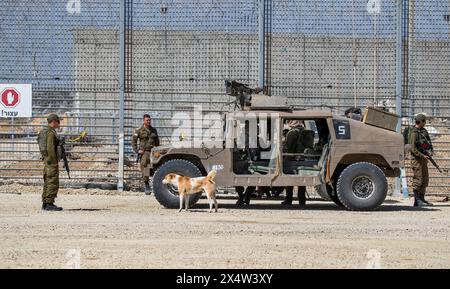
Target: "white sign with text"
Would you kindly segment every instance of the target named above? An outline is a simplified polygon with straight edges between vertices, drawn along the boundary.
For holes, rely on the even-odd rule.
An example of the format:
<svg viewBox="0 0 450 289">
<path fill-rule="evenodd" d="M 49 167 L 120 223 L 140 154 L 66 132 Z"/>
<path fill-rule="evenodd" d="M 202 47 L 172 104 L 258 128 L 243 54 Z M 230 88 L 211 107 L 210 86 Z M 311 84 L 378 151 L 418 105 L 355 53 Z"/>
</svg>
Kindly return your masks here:
<svg viewBox="0 0 450 289">
<path fill-rule="evenodd" d="M 0 118 L 7 118 L 11 117 L 18 118 L 22 117 L 31 118 L 32 116 L 32 84 L 0 84 Z"/>
</svg>

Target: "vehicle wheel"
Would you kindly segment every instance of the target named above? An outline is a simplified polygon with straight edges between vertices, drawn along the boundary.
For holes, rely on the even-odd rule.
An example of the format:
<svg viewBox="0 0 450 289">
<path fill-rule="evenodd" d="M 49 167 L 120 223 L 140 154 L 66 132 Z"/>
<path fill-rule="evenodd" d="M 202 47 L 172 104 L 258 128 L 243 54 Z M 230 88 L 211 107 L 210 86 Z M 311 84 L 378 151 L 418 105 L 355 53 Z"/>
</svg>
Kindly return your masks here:
<svg viewBox="0 0 450 289">
<path fill-rule="evenodd" d="M 345 207 L 350 210 L 373 210 L 379 207 L 384 201 L 387 194 L 388 186 L 386 177 L 381 169 L 375 165 L 365 162 L 360 162 L 351 165 L 344 169 L 344 170 L 339 177 L 336 190 L 338 198 Z"/>
<path fill-rule="evenodd" d="M 336 190 L 334 190 L 331 186 L 327 184 L 326 186 L 328 197 L 329 195 L 330 200 L 334 202 L 334 203 L 340 207 L 343 207 L 343 205 L 341 201 L 340 200 L 337 195 Z M 336 184 L 334 184 L 334 188 L 336 188 Z"/>
<path fill-rule="evenodd" d="M 318 185 L 314 186 L 314 190 L 317 195 L 318 195 L 323 199 L 327 201 L 331 201 L 331 198 L 328 193 L 327 189 L 327 185 L 325 184 L 320 184 L 322 185 Z M 330 188 L 331 190 L 331 187 Z"/>
<path fill-rule="evenodd" d="M 162 164 L 155 173 L 153 177 L 153 189 L 156 200 L 162 205 L 167 208 L 179 208 L 180 204 L 178 192 L 176 187 L 170 185 L 166 185 L 162 183 L 163 180 L 167 174 L 172 173 L 190 177 L 201 177 L 202 174 L 197 166 L 192 163 L 188 161 L 179 159 L 170 160 Z M 189 196 L 189 202 L 191 207 L 200 199 L 202 192 Z"/>
</svg>

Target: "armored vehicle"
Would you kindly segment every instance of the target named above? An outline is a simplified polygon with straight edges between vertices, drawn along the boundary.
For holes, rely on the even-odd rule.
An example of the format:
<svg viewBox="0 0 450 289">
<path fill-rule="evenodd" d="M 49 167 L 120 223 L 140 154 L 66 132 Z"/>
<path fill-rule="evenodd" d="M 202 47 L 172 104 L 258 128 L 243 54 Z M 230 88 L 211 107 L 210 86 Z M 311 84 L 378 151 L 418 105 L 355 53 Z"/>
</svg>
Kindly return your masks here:
<svg viewBox="0 0 450 289">
<path fill-rule="evenodd" d="M 161 183 L 163 179 L 169 172 L 192 177 L 204 176 L 211 170 L 217 170 L 215 181 L 219 187 L 255 186 L 260 187 L 312 186 L 324 197 L 349 210 L 374 210 L 384 202 L 388 191 L 387 177 L 398 177 L 404 164 L 404 151 L 403 136 L 392 129 L 392 124 L 383 125 L 383 121 L 377 122 L 377 118 L 382 120 L 385 116 L 383 112 L 371 109 L 370 122 L 334 115 L 328 111 L 316 110 L 305 110 L 286 105 L 286 98 L 254 94 L 258 92 L 236 82 L 227 82 L 227 90 L 230 95 L 236 96 L 238 110 L 224 113 L 221 122 L 221 139 L 213 141 L 214 145 L 207 142 L 202 142 L 193 147 L 163 146 L 152 149 L 151 166 L 145 173 L 152 176 L 154 193 L 160 204 L 168 208 L 177 208 L 179 204 L 176 188 Z M 292 121 L 302 124 L 301 136 L 299 140 L 303 145 L 299 153 L 288 153 L 284 144 L 285 133 Z M 191 206 L 197 202 L 201 194 L 190 198 Z"/>
</svg>

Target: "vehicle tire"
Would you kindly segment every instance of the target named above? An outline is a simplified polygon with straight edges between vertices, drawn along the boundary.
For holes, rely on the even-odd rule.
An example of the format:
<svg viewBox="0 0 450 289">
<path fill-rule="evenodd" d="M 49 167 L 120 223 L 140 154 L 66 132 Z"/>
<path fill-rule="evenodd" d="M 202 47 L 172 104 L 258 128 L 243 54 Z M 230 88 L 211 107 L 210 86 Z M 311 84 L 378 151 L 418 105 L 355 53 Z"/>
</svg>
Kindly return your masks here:
<svg viewBox="0 0 450 289">
<path fill-rule="evenodd" d="M 328 193 L 327 189 L 327 185 L 325 184 L 320 184 L 322 185 L 318 185 L 314 186 L 314 190 L 316 194 L 320 196 L 323 200 L 330 201 L 331 201 L 331 198 Z"/>
<path fill-rule="evenodd" d="M 153 190 L 156 200 L 162 205 L 167 208 L 179 208 L 180 204 L 177 188 L 171 187 L 170 185 L 166 185 L 162 183 L 163 180 L 167 174 L 172 173 L 190 177 L 201 177 L 202 173 L 196 165 L 191 162 L 185 160 L 177 159 L 173 159 L 175 160 L 170 160 L 164 163 L 158 168 L 153 177 Z M 202 192 L 189 196 L 189 206 L 191 207 L 200 199 Z"/>
<path fill-rule="evenodd" d="M 331 201 L 333 201 L 336 205 L 340 207 L 344 207 L 340 200 L 339 199 L 337 195 L 336 190 L 331 187 L 331 186 L 327 184 L 326 186 L 327 190 L 327 193 Z M 336 184 L 334 184 L 334 188 L 336 188 Z"/>
<path fill-rule="evenodd" d="M 360 162 L 351 165 L 344 169 L 340 176 L 339 176 L 336 189 L 337 195 L 342 204 L 349 210 L 359 210 L 363 211 L 374 210 L 380 206 L 384 201 L 387 195 L 388 186 L 386 177 L 382 170 L 378 166 L 365 162 Z"/>
</svg>

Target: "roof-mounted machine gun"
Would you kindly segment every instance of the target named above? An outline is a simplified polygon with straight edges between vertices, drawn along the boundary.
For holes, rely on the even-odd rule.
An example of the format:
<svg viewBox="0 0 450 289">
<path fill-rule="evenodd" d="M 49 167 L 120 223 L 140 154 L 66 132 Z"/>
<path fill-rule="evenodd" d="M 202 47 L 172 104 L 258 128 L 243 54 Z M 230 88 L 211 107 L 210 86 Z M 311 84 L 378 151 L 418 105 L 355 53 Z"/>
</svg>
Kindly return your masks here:
<svg viewBox="0 0 450 289">
<path fill-rule="evenodd" d="M 257 94 L 261 92 L 262 90 L 261 88 L 257 88 L 253 89 L 246 85 L 233 80 L 233 81 L 226 80 L 225 83 L 226 88 L 226 92 L 228 95 L 236 97 L 236 101 L 234 101 L 235 105 L 235 108 L 238 107 L 242 110 L 246 107 L 250 107 L 251 106 L 252 94 Z"/>
<path fill-rule="evenodd" d="M 235 109 L 238 108 L 241 110 L 263 110 L 286 111 L 292 111 L 293 107 L 287 105 L 287 98 L 278 96 L 270 96 L 258 93 L 263 92 L 263 88 L 250 88 L 248 85 L 240 83 L 236 81 L 231 81 L 225 80 L 226 92 L 228 95 L 236 97 L 236 100 L 231 103 L 235 103 Z"/>
</svg>

